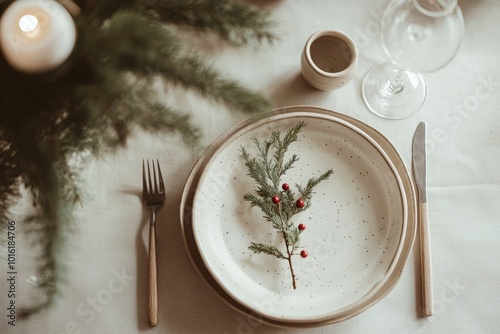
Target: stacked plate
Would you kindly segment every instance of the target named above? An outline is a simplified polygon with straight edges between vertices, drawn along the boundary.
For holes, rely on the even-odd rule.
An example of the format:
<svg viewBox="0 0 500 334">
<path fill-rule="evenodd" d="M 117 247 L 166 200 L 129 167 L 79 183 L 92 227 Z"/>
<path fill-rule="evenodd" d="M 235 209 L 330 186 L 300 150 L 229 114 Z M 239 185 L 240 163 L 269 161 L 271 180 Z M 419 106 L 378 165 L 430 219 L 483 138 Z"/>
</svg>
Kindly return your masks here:
<svg viewBox="0 0 500 334">
<path fill-rule="evenodd" d="M 195 267 L 221 298 L 238 311 L 266 323 L 282 327 L 314 327 L 341 321 L 360 313 L 384 297 L 396 284 L 412 247 L 416 230 L 415 196 L 411 179 L 398 152 L 382 134 L 360 121 L 342 114 L 319 108 L 298 106 L 277 109 L 259 118 L 242 122 L 218 138 L 196 164 L 185 186 L 181 206 L 181 220 L 185 244 Z M 284 247 L 283 236 L 266 221 L 258 207 L 252 207 L 243 198 L 244 194 L 255 191 L 255 181 L 250 177 L 241 155 L 241 146 L 254 153 L 254 137 L 261 142 L 268 139 L 273 131 L 278 130 L 283 133 L 300 122 L 306 123 L 299 136 L 299 140 L 291 145 L 289 154 L 297 154 L 300 159 L 281 181 L 292 185 L 304 183 L 331 168 L 335 173 L 315 188 L 310 208 L 292 217 L 295 224 L 304 223 L 308 228 L 300 235 L 300 245 L 310 253 L 307 258 L 293 257 L 296 288 L 292 288 L 292 276 L 288 261 L 264 254 L 256 254 L 247 248 L 252 241 Z"/>
</svg>

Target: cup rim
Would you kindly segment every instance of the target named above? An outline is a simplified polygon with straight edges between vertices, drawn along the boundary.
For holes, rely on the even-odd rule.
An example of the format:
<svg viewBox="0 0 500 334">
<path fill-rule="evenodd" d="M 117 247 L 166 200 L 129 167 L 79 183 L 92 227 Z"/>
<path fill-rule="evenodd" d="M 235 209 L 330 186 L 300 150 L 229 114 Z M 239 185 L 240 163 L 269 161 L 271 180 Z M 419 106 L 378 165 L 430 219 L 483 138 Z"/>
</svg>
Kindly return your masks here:
<svg viewBox="0 0 500 334">
<path fill-rule="evenodd" d="M 351 70 L 352 66 L 356 65 L 358 58 L 358 50 L 356 45 L 354 41 L 348 34 L 341 30 L 335 29 L 327 29 L 318 31 L 312 34 L 307 41 L 305 47 L 305 55 L 308 63 L 312 66 L 314 70 L 320 73 L 325 76 L 335 78 L 343 75 L 347 72 Z M 310 51 L 311 46 L 314 41 L 323 36 L 333 36 L 338 38 L 344 41 L 348 45 L 352 55 L 352 57 L 347 67 L 339 72 L 328 72 L 323 70 L 316 65 L 312 58 Z"/>
</svg>

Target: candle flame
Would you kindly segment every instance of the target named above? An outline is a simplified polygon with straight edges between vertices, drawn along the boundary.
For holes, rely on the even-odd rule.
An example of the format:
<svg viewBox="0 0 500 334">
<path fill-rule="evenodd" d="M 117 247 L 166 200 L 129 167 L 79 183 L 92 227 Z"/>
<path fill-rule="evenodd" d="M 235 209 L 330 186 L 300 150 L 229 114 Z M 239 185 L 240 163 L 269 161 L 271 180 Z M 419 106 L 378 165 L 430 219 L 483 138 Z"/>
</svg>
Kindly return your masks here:
<svg viewBox="0 0 500 334">
<path fill-rule="evenodd" d="M 19 22 L 19 26 L 22 31 L 26 33 L 36 33 L 39 23 L 38 19 L 35 16 L 31 15 L 25 15 L 23 16 L 22 16 Z"/>
</svg>

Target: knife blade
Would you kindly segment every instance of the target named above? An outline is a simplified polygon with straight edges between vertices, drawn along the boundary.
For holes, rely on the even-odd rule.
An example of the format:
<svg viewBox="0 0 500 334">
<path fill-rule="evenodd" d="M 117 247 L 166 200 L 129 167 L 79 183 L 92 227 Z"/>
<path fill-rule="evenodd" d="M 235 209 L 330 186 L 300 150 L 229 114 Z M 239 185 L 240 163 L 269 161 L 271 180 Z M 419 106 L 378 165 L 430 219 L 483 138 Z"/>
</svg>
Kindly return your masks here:
<svg viewBox="0 0 500 334">
<path fill-rule="evenodd" d="M 421 275 L 422 285 L 422 294 L 423 316 L 431 316 L 433 313 L 433 296 L 431 250 L 430 235 L 427 205 L 427 192 L 426 147 L 426 138 L 427 126 L 425 122 L 420 122 L 417 127 L 414 134 L 412 144 L 412 160 L 413 174 L 418 193 L 418 218 L 420 238 Z"/>
</svg>

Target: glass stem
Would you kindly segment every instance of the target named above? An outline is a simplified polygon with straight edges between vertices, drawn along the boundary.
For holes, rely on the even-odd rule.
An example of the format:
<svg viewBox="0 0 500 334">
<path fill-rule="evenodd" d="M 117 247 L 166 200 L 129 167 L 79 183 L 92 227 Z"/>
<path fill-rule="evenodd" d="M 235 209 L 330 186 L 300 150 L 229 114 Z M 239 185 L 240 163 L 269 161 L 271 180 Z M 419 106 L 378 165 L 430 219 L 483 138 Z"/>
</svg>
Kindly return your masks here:
<svg viewBox="0 0 500 334">
<path fill-rule="evenodd" d="M 392 95 L 397 94 L 403 91 L 404 87 L 404 83 L 403 82 L 402 77 L 404 73 L 404 69 L 400 68 L 398 70 L 392 78 L 386 82 L 386 84 L 384 88 L 386 92 Z"/>
</svg>

